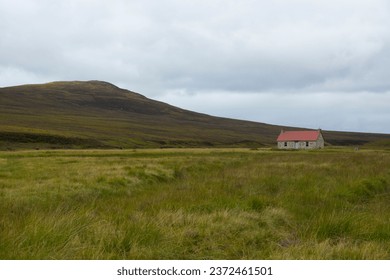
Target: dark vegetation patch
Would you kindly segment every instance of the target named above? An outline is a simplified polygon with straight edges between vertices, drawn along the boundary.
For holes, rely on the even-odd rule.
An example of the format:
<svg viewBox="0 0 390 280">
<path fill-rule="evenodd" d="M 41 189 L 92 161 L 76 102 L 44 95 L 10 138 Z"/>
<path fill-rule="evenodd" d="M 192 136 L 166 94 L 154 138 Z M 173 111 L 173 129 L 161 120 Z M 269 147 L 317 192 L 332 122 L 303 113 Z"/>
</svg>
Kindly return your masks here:
<svg viewBox="0 0 390 280">
<path fill-rule="evenodd" d="M 370 142 L 368 140 L 348 139 L 330 139 L 332 140 L 327 140 L 328 144 L 336 146 L 359 146 L 364 145 Z"/>
<path fill-rule="evenodd" d="M 105 147 L 101 143 L 95 140 L 91 139 L 87 139 L 72 137 L 67 137 L 55 135 L 42 134 L 38 134 L 22 132 L 0 132 L 0 141 L 5 141 L 13 143 L 43 143 L 60 145 L 62 147 L 77 146 L 82 148 L 95 147 Z"/>
</svg>

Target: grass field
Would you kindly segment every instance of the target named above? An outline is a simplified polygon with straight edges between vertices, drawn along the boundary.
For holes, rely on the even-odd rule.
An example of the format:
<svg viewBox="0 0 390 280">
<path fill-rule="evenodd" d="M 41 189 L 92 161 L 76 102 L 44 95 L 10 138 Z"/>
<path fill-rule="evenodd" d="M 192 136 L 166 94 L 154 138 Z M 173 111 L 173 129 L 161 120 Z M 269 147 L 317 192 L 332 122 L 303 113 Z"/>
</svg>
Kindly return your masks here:
<svg viewBox="0 0 390 280">
<path fill-rule="evenodd" d="M 390 259 L 390 150 L 329 149 L 318 151 L 286 151 L 235 149 L 162 149 L 158 150 L 84 150 L 0 152 L 0 259 Z"/>
</svg>

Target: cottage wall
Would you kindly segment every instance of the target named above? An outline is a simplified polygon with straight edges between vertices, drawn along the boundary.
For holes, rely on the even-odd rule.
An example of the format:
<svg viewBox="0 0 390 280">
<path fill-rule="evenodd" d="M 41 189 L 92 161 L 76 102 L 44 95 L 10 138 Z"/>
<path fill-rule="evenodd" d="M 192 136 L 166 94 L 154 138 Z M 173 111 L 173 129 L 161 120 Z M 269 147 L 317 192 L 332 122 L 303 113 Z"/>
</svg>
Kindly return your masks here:
<svg viewBox="0 0 390 280">
<path fill-rule="evenodd" d="M 320 132 L 319 137 L 317 141 L 317 146 L 315 147 L 320 148 L 324 148 L 324 139 L 321 133 Z"/>
<path fill-rule="evenodd" d="M 320 135 L 319 139 L 316 141 L 288 141 L 282 142 L 284 141 L 278 142 L 278 148 L 281 149 L 309 149 L 324 148 L 324 140 L 322 136 Z"/>
<path fill-rule="evenodd" d="M 281 149 L 310 149 L 317 148 L 317 143 L 312 141 L 288 141 L 284 142 L 278 142 L 278 148 Z"/>
</svg>

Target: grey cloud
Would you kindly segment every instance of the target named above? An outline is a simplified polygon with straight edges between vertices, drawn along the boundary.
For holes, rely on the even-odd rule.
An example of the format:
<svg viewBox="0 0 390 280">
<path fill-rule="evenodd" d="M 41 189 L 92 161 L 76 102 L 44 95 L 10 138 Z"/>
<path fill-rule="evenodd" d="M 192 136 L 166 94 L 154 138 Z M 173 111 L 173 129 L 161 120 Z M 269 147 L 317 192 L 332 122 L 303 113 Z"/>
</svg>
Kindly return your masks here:
<svg viewBox="0 0 390 280">
<path fill-rule="evenodd" d="M 383 28 L 389 20 L 382 8 L 384 1 L 374 1 L 369 5 L 346 1 L 320 1 L 314 4 L 309 1 L 263 1 L 232 1 L 174 1 L 146 2 L 116 1 L 107 5 L 102 1 L 49 1 L 2 4 L 5 38 L 1 44 L 1 60 L 3 64 L 21 67 L 28 71 L 68 78 L 94 75 L 103 77 L 106 69 L 107 76 L 119 82 L 138 85 L 144 83 L 156 88 L 178 88 L 187 87 L 193 90 L 218 90 L 247 91 L 281 89 L 320 89 L 324 86 L 331 90 L 341 86 L 337 81 L 349 80 L 358 82 L 365 74 L 365 67 L 372 65 L 377 53 L 389 48 L 382 42 L 389 32 Z M 366 79 L 365 89 L 374 88 L 384 80 Z M 390 64 L 386 63 L 382 68 L 375 68 L 382 72 L 388 70 Z M 368 8 L 376 17 L 369 17 L 365 14 Z M 18 7 L 31 3 L 20 11 Z"/>
</svg>

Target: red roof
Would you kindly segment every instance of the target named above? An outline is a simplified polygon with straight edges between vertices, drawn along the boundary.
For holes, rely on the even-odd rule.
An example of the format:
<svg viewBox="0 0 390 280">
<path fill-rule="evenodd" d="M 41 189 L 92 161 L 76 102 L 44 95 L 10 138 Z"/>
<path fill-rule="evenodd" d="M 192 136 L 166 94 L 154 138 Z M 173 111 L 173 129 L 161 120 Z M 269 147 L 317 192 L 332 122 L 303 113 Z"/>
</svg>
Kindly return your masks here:
<svg viewBox="0 0 390 280">
<path fill-rule="evenodd" d="M 278 143 L 280 141 L 316 141 L 318 138 L 320 134 L 320 131 L 318 130 L 314 131 L 289 131 L 283 132 L 283 130 L 277 139 Z"/>
</svg>

